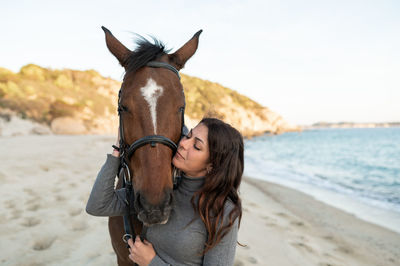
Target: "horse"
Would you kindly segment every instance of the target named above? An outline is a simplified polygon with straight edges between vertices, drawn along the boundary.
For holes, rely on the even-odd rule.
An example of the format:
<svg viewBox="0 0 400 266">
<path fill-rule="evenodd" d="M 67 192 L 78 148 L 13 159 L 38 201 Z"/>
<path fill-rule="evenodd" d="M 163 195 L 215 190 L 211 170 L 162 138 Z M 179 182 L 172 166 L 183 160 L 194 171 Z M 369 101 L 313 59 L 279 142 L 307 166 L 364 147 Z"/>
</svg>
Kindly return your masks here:
<svg viewBox="0 0 400 266">
<path fill-rule="evenodd" d="M 141 36 L 137 42 L 137 48 L 132 51 L 127 48 L 106 28 L 102 27 L 105 34 L 106 44 L 110 52 L 114 55 L 125 70 L 125 73 L 119 94 L 118 109 L 120 120 L 120 129 L 121 145 L 126 147 L 119 147 L 124 150 L 121 154 L 125 168 L 123 170 L 131 176 L 131 182 L 134 193 L 133 206 L 136 214 L 129 218 L 135 234 L 140 234 L 144 226 L 166 223 L 173 206 L 172 192 L 173 188 L 173 168 L 171 163 L 177 143 L 180 140 L 184 117 L 185 99 L 183 87 L 180 81 L 179 71 L 197 50 L 201 29 L 193 37 L 174 53 L 169 54 L 162 42 L 153 38 L 154 44 Z M 129 252 L 126 245 L 122 239 L 125 233 L 123 216 L 109 217 L 108 226 L 113 248 L 117 256 L 118 265 L 133 265 L 132 261 L 128 258 Z M 119 177 L 116 188 L 121 188 L 124 179 Z"/>
</svg>

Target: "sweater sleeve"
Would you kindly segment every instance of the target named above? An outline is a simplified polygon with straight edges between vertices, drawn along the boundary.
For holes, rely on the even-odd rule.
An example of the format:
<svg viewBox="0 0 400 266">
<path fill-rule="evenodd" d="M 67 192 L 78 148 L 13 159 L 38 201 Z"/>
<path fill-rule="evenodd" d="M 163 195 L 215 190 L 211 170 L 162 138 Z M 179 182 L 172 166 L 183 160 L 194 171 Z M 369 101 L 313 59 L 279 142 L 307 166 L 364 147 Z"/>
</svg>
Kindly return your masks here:
<svg viewBox="0 0 400 266">
<path fill-rule="evenodd" d="M 86 206 L 86 212 L 91 215 L 98 216 L 121 216 L 125 214 L 126 208 L 126 192 L 124 188 L 116 190 L 114 188 L 115 177 L 116 177 L 119 167 L 120 159 L 107 153 L 107 158 L 104 164 L 98 174 L 94 184 Z M 131 214 L 133 211 L 131 209 Z"/>
<path fill-rule="evenodd" d="M 237 241 L 238 227 L 238 219 L 236 219 L 231 229 L 227 235 L 225 235 L 219 243 L 205 254 L 203 260 L 203 266 L 230 266 L 234 265 L 234 261 Z M 148 266 L 171 266 L 171 264 L 167 263 L 156 254 Z"/>
<path fill-rule="evenodd" d="M 163 260 L 156 254 L 154 258 L 153 258 L 148 266 L 171 266 L 171 264 L 167 263 Z"/>
</svg>

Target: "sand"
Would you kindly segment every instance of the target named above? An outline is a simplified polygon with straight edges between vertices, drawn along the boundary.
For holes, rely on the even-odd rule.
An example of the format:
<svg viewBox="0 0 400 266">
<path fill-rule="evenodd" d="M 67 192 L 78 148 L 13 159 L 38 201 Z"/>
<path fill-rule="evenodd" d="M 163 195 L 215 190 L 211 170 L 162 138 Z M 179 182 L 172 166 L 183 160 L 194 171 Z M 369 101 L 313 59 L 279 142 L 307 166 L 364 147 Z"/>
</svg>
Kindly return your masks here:
<svg viewBox="0 0 400 266">
<path fill-rule="evenodd" d="M 107 227 L 107 218 L 94 217 L 86 214 L 84 208 L 96 175 L 106 158 L 106 153 L 111 151 L 115 138 L 107 136 L 59 136 L 53 135 L 35 136 L 0 137 L 0 207 L 0 265 L 116 265 L 116 258 L 112 249 Z M 249 178 L 245 178 L 241 188 L 244 209 L 242 223 L 239 233 L 239 240 L 245 247 L 237 247 L 235 265 L 399 265 L 400 257 L 400 234 L 363 221 L 354 216 L 320 202 L 303 193 L 278 185 Z"/>
</svg>

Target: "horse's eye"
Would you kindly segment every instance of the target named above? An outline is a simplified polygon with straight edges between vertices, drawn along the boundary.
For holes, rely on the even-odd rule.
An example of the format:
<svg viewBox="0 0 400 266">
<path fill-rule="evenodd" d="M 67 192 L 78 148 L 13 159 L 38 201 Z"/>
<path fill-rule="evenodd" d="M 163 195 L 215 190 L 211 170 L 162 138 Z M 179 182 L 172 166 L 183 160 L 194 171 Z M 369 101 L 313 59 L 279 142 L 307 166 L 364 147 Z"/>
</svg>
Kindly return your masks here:
<svg viewBox="0 0 400 266">
<path fill-rule="evenodd" d="M 129 111 L 127 107 L 123 105 L 120 105 L 120 111 L 127 112 Z"/>
</svg>

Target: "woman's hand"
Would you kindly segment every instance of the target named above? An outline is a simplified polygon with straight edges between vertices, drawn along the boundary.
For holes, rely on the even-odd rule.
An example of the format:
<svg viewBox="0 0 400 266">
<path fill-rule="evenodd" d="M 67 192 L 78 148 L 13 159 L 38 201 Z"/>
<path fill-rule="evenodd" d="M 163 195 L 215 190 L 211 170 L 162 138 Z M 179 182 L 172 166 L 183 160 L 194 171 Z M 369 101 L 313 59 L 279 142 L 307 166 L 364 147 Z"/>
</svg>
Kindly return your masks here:
<svg viewBox="0 0 400 266">
<path fill-rule="evenodd" d="M 130 253 L 129 258 L 134 262 L 141 266 L 147 266 L 155 256 L 156 254 L 153 247 L 151 243 L 146 240 L 142 242 L 139 236 L 136 236 L 135 243 L 133 243 L 132 239 L 128 239 L 128 243 L 130 247 L 129 250 Z"/>
</svg>

